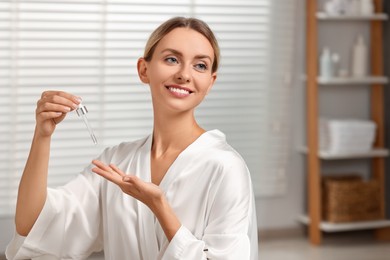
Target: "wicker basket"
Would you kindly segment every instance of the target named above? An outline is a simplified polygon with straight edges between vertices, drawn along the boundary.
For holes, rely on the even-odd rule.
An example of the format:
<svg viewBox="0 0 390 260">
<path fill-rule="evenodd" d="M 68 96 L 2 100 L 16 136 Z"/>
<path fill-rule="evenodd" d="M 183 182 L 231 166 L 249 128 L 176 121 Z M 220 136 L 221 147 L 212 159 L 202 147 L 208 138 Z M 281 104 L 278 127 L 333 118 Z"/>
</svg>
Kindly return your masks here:
<svg viewBox="0 0 390 260">
<path fill-rule="evenodd" d="M 363 181 L 358 175 L 349 175 L 347 176 L 329 176 L 323 177 L 322 185 L 323 219 L 327 221 L 336 223 L 380 219 L 380 198 L 379 185 L 378 181 L 373 180 L 367 181 Z"/>
</svg>

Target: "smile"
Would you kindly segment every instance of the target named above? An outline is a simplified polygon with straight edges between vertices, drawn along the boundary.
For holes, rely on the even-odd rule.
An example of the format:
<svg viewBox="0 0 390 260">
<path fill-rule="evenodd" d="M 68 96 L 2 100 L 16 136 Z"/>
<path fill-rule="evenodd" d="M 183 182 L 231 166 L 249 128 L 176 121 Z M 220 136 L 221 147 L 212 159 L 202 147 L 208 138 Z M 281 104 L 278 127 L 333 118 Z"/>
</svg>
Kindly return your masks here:
<svg viewBox="0 0 390 260">
<path fill-rule="evenodd" d="M 192 91 L 181 87 L 171 86 L 166 86 L 167 89 L 173 94 L 180 96 L 187 96 L 191 94 L 192 93 L 193 93 Z"/>
</svg>

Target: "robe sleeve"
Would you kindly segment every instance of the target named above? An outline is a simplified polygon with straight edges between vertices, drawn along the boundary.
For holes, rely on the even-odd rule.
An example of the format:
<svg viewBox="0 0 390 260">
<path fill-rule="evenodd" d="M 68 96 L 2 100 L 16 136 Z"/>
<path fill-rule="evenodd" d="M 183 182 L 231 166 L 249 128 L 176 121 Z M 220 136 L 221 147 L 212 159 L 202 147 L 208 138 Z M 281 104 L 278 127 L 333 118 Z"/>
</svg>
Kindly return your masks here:
<svg viewBox="0 0 390 260">
<path fill-rule="evenodd" d="M 257 228 L 253 192 L 248 170 L 244 162 L 235 160 L 236 162 L 231 164 L 225 168 L 222 178 L 217 183 L 213 184 L 212 188 L 217 190 L 213 198 L 209 198 L 212 204 L 209 216 L 209 220 L 201 239 L 195 237 L 185 226 L 181 226 L 169 244 L 162 258 L 163 260 L 174 259 L 180 259 L 193 260 L 204 259 L 218 259 L 257 260 L 258 243 L 257 238 Z M 200 218 L 201 216 L 195 216 Z"/>
<path fill-rule="evenodd" d="M 76 177 L 65 186 L 55 189 L 48 188 L 47 197 L 43 208 L 39 216 L 27 237 L 23 237 L 16 233 L 7 247 L 6 252 L 7 259 L 37 259 L 41 260 L 52 259 L 86 259 L 92 252 L 101 250 L 103 245 L 102 240 L 100 209 L 98 193 L 98 185 L 97 181 L 90 172 L 90 166 L 84 172 Z"/>
</svg>

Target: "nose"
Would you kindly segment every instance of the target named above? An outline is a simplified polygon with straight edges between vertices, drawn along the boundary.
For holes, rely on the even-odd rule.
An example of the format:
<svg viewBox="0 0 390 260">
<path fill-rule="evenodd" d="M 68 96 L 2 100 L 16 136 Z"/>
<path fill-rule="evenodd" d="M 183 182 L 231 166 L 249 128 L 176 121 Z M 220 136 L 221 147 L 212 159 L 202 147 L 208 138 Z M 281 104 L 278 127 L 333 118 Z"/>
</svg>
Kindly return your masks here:
<svg viewBox="0 0 390 260">
<path fill-rule="evenodd" d="M 191 73 L 190 66 L 182 65 L 176 74 L 176 79 L 181 83 L 187 83 L 191 82 Z"/>
</svg>

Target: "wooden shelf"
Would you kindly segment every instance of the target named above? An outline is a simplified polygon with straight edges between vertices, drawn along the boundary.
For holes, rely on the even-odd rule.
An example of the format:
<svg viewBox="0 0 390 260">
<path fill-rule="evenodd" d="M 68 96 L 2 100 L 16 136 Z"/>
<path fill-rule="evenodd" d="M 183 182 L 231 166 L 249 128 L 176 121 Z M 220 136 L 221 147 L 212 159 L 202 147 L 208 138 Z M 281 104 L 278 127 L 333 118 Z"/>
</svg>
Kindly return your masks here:
<svg viewBox="0 0 390 260">
<path fill-rule="evenodd" d="M 362 221 L 356 222 L 338 223 L 334 223 L 323 221 L 321 221 L 319 226 L 320 230 L 324 231 L 325 232 L 334 232 L 353 231 L 357 230 L 374 229 L 388 227 L 390 227 L 390 220 L 383 219 L 385 220 Z M 298 218 L 298 221 L 302 223 L 302 224 L 309 225 L 310 223 L 310 219 L 307 215 L 303 215 Z"/>
<path fill-rule="evenodd" d="M 328 78 L 318 77 L 317 80 L 318 84 L 325 85 L 341 85 L 362 84 L 387 84 L 388 82 L 388 78 L 383 76 L 368 76 L 366 77 L 340 77 Z"/>
<path fill-rule="evenodd" d="M 375 7 L 375 15 L 329 15 L 320 11 L 319 0 L 312 1 L 306 1 L 306 71 L 306 142 L 310 152 L 305 149 L 307 154 L 307 211 L 311 221 L 306 217 L 310 242 L 316 245 L 320 245 L 322 241 L 322 231 L 336 232 L 341 231 L 374 228 L 376 233 L 382 237 L 390 236 L 390 221 L 385 220 L 385 162 L 384 157 L 390 153 L 384 147 L 385 136 L 384 131 L 384 89 L 388 79 L 383 76 L 383 21 L 388 20 L 388 15 L 383 13 L 383 0 L 372 0 Z M 366 153 L 348 154 L 330 154 L 323 151 L 316 152 L 319 147 L 319 128 L 318 121 L 320 112 L 320 85 L 330 86 L 335 85 L 365 85 L 369 86 L 370 97 L 369 108 L 371 112 L 371 119 L 377 124 L 375 146 L 382 149 L 374 149 Z M 384 220 L 354 223 L 334 224 L 321 221 L 322 212 L 321 195 L 321 185 L 322 159 L 328 160 L 343 159 L 354 159 L 356 158 L 376 158 L 371 163 L 371 177 L 380 183 L 380 210 L 379 217 Z M 339 30 L 348 30 L 347 27 L 356 26 L 369 26 L 369 38 L 370 72 L 371 76 L 359 78 L 347 77 L 321 78 L 318 74 L 319 69 L 318 62 L 319 46 L 323 45 L 328 39 L 322 37 L 320 26 L 324 26 L 324 33 L 329 32 L 327 26 L 343 27 Z M 345 39 L 352 38 L 350 32 L 346 32 Z M 341 33 L 338 37 L 344 37 Z M 337 92 L 336 88 L 331 91 Z M 354 89 L 347 89 L 353 92 Z M 351 24 L 355 22 L 360 24 Z"/>
<path fill-rule="evenodd" d="M 382 20 L 380 21 L 388 20 L 388 15 L 384 13 L 379 13 L 371 15 L 330 15 L 326 13 L 322 12 L 317 12 L 316 17 L 320 20 L 339 21 L 350 21 L 348 20 L 355 21 L 359 21 L 359 20 L 363 21 L 368 20 L 368 21 L 377 20 Z"/>
<path fill-rule="evenodd" d="M 318 155 L 320 159 L 327 160 L 331 160 L 352 159 L 371 158 L 382 157 L 386 157 L 390 154 L 388 149 L 379 148 L 375 148 L 371 150 L 366 152 L 358 153 L 330 153 L 327 151 L 319 151 Z M 309 148 L 305 147 L 300 147 L 298 150 L 303 153 L 307 153 Z"/>
</svg>

